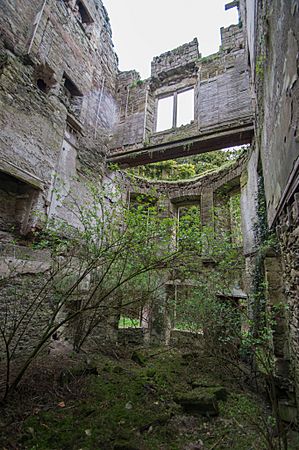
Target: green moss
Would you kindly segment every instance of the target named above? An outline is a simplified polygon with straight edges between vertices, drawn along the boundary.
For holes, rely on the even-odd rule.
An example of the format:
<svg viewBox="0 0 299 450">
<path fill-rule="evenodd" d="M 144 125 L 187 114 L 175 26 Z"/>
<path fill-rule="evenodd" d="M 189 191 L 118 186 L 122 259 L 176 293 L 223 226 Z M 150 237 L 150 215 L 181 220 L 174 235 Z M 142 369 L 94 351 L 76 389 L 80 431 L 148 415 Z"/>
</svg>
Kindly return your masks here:
<svg viewBox="0 0 299 450">
<path fill-rule="evenodd" d="M 203 63 L 208 63 L 216 60 L 220 58 L 222 56 L 219 53 L 219 52 L 212 54 L 205 57 L 199 58 L 198 62 Z"/>
<path fill-rule="evenodd" d="M 265 60 L 265 56 L 263 55 L 261 55 L 257 58 L 256 63 L 255 69 L 256 73 L 256 76 L 260 78 L 260 80 L 263 80 L 264 78 L 264 72 Z"/>
<path fill-rule="evenodd" d="M 141 86 L 145 83 L 145 81 L 140 79 L 136 79 L 138 80 L 134 80 L 129 86 L 129 88 L 133 88 Z"/>
<path fill-rule="evenodd" d="M 216 449 L 229 448 L 233 450 L 264 449 L 263 442 L 249 419 L 252 415 L 257 421 L 261 413 L 256 401 L 248 395 L 238 393 L 229 388 L 230 394 L 225 402 L 220 401 L 225 398 L 219 394 L 227 391 L 220 384 L 214 372 L 209 370 L 207 362 L 199 358 L 185 359 L 179 351 L 162 348 L 141 351 L 145 361 L 145 366 L 141 366 L 128 359 L 118 361 L 101 355 L 93 361 L 97 368 L 99 375 L 88 378 L 88 388 L 87 395 L 79 400 L 66 402 L 65 407 L 57 406 L 48 411 L 43 411 L 27 419 L 24 424 L 24 434 L 20 444 L 23 449 L 63 450 L 96 449 L 141 449 L 146 450 L 159 449 L 182 450 L 187 444 L 202 439 L 206 449 L 216 445 Z M 220 417 L 212 419 L 208 417 L 186 415 L 176 401 L 176 392 L 184 392 L 191 396 L 205 395 L 215 397 L 219 406 Z M 195 379 L 203 384 L 192 391 L 192 383 Z"/>
</svg>

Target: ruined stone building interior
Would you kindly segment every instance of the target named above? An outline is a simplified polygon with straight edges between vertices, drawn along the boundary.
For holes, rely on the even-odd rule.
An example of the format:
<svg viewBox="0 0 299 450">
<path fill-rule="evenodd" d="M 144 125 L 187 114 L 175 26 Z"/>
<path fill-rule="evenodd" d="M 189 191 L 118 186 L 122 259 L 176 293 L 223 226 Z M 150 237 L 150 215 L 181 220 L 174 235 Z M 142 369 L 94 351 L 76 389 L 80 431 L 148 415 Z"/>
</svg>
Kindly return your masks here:
<svg viewBox="0 0 299 450">
<path fill-rule="evenodd" d="M 116 222 L 123 203 L 133 212 L 146 203 L 157 209 L 159 215 L 178 222 L 168 230 L 174 248 L 181 249 L 178 223 L 183 224 L 187 213 L 188 239 L 196 240 L 195 222 L 202 233 L 230 233 L 230 242 L 239 252 L 239 266 L 226 281 L 227 290 L 217 291 L 217 301 L 231 304 L 242 313 L 242 332 L 251 333 L 256 338 L 265 326 L 261 314 L 276 311 L 271 320 L 271 377 L 275 401 L 270 401 L 278 427 L 272 443 L 252 445 L 225 443 L 230 431 L 211 441 L 181 432 L 180 443 L 145 443 L 144 431 L 140 431 L 135 444 L 129 442 L 133 434 L 123 438 L 124 444 L 104 438 L 96 442 L 88 424 L 82 443 L 38 444 L 38 432 L 27 426 L 23 443 L 3 444 L 3 448 L 196 449 L 299 448 L 288 443 L 289 435 L 295 439 L 299 424 L 299 183 L 299 0 L 233 0 L 225 7 L 238 9 L 239 22 L 221 30 L 221 45 L 217 53 L 202 58 L 196 38 L 152 59 L 150 77 L 142 80 L 137 70 L 119 71 L 108 13 L 102 0 L 0 0 L 0 344 L 0 364 L 5 382 L 0 379 L 0 390 L 14 397 L 26 379 L 13 375 L 25 357 L 27 377 L 38 358 L 50 358 L 83 347 L 78 335 L 80 307 L 73 314 L 75 325 L 62 307 L 55 316 L 62 326 L 55 326 L 36 351 L 37 343 L 44 332 L 41 325 L 51 306 L 46 294 L 36 307 L 28 293 L 43 280 L 52 278 L 58 260 L 63 267 L 68 252 L 53 256 L 50 229 L 55 220 L 68 225 L 68 232 L 57 233 L 62 241 L 72 240 L 72 230 L 81 230 L 86 225 L 76 210 L 91 210 L 93 186 L 103 193 L 101 199 L 114 209 Z M 123 287 L 121 300 L 105 294 L 105 301 L 114 302 L 112 309 L 93 317 L 92 350 L 106 345 L 116 353 L 121 345 L 132 348 L 134 364 L 144 365 L 138 349 L 184 349 L 187 356 L 201 346 L 207 332 L 205 328 L 186 330 L 178 326 L 183 316 L 188 323 L 188 300 L 220 265 L 211 255 L 209 237 L 201 238 L 201 254 L 191 279 L 174 268 L 164 273 L 151 306 L 145 301 L 124 309 L 124 301 L 134 297 L 132 284 Z M 184 164 L 228 148 L 238 148 L 237 156 L 227 163 L 193 176 L 173 179 L 165 177 L 165 163 L 178 160 Z M 77 294 L 87 299 L 101 275 L 82 276 L 74 257 L 71 263 Z M 13 306 L 17 289 L 22 289 L 22 306 L 18 319 Z M 15 325 L 29 312 L 28 321 L 17 338 Z M 155 436 L 160 423 L 156 418 L 145 430 Z M 242 364 L 250 363 L 258 373 L 256 358 L 243 356 Z M 10 335 L 12 327 L 16 341 L 10 357 Z M 128 413 L 134 402 L 127 398 L 126 407 Z M 146 176 L 154 167 L 156 176 Z M 206 417 L 219 415 L 213 409 Z M 277 446 L 282 433 L 287 437 Z M 190 214 L 197 217 L 190 226 Z M 84 355 L 89 341 L 84 339 Z M 0 418 L 0 429 L 7 423 Z"/>
</svg>

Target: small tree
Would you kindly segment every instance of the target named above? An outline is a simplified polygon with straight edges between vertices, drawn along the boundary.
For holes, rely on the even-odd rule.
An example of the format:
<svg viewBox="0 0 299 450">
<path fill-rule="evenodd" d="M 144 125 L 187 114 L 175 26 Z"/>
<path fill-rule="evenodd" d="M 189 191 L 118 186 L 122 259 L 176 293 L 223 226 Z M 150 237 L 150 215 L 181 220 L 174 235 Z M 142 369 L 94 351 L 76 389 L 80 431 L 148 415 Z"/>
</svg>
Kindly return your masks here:
<svg viewBox="0 0 299 450">
<path fill-rule="evenodd" d="M 78 216 L 81 226 L 75 229 L 67 225 L 64 221 L 53 219 L 47 223 L 45 230 L 37 237 L 36 248 L 50 248 L 53 262 L 51 269 L 33 281 L 23 277 L 18 277 L 13 292 L 6 286 L 6 309 L 0 320 L 1 347 L 5 350 L 5 381 L 4 398 L 17 387 L 31 363 L 48 344 L 51 338 L 63 332 L 64 327 L 75 327 L 73 344 L 76 351 L 80 351 L 85 342 L 92 334 L 107 312 L 121 307 L 117 300 L 122 296 L 123 289 L 151 272 L 166 271 L 179 253 L 171 245 L 171 235 L 172 219 L 164 218 L 156 208 L 152 207 L 149 220 L 145 221 L 143 208 L 128 209 L 120 189 L 116 189 L 113 195 L 106 188 L 89 185 L 90 201 L 82 207 L 73 198 L 71 204 L 73 212 Z M 39 321 L 39 331 L 32 345 L 31 352 L 23 357 L 14 377 L 12 377 L 12 368 L 18 354 L 22 352 L 23 339 Z"/>
</svg>

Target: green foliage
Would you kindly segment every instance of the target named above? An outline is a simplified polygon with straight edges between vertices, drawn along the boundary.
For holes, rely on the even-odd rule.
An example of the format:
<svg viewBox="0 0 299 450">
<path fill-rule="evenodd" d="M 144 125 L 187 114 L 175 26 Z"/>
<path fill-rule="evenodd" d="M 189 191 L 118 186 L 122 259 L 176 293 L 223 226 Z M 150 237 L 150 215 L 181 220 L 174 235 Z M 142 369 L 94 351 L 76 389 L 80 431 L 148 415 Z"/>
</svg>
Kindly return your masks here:
<svg viewBox="0 0 299 450">
<path fill-rule="evenodd" d="M 136 79 L 138 80 L 134 80 L 129 86 L 129 88 L 133 88 L 138 87 L 143 85 L 145 81 L 140 79 Z"/>
<path fill-rule="evenodd" d="M 152 272 L 156 274 L 167 270 L 177 253 L 171 244 L 171 234 L 172 220 L 164 217 L 155 205 L 149 204 L 128 208 L 121 189 L 115 181 L 113 188 L 89 184 L 89 200 L 82 205 L 73 198 L 70 206 L 81 224 L 77 229 L 56 218 L 48 221 L 46 230 L 36 237 L 35 247 L 51 249 L 53 263 L 52 268 L 43 275 L 43 281 L 35 285 L 29 280 L 25 296 L 22 295 L 16 283 L 14 307 L 8 322 L 5 315 L 0 317 L 0 336 L 6 352 L 6 386 L 5 397 L 18 385 L 28 367 L 55 333 L 60 333 L 64 327 L 71 324 L 74 330 L 73 347 L 78 352 L 101 321 L 105 321 L 105 317 L 117 314 L 126 297 L 125 290 L 127 286 L 141 285 L 147 281 L 146 274 Z M 19 371 L 11 379 L 11 367 L 22 346 L 22 339 L 28 328 L 35 322 L 40 323 L 41 328 L 30 354 L 26 357 Z M 11 297 L 8 297 L 6 309 L 10 309 Z M 128 301 L 132 303 L 137 299 L 133 297 Z M 44 321 L 38 319 L 42 313 Z"/>
<path fill-rule="evenodd" d="M 229 197 L 231 198 L 230 199 L 230 205 L 229 203 L 230 211 L 231 224 L 232 234 L 232 241 L 237 245 L 242 246 L 243 240 L 241 224 L 241 210 L 240 206 L 241 198 L 241 193 L 239 192 Z"/>
<path fill-rule="evenodd" d="M 188 206 L 179 207 L 178 210 L 177 237 L 177 243 L 178 247 L 182 250 L 191 250 L 196 249 L 199 254 L 201 253 L 201 243 L 202 235 L 200 213 L 199 207 L 196 205 L 186 205 Z"/>
<path fill-rule="evenodd" d="M 169 160 L 139 167 L 134 169 L 130 169 L 130 172 L 146 178 L 159 180 L 163 179 L 172 181 L 188 179 L 218 169 L 224 165 L 230 163 L 238 158 L 246 149 L 245 145 L 243 149 L 230 149 L 219 151 L 215 151 L 199 155 L 186 158 L 180 158 L 176 160 Z"/>
<path fill-rule="evenodd" d="M 140 326 L 140 320 L 136 319 L 134 319 L 127 317 L 121 316 L 119 322 L 119 328 L 128 328 L 132 327 L 135 328 Z"/>
<path fill-rule="evenodd" d="M 230 308 L 230 303 L 225 302 L 220 298 L 231 297 L 233 288 L 239 283 L 240 275 L 243 266 L 241 253 L 238 244 L 233 241 L 231 233 L 223 230 L 218 235 L 212 227 L 201 226 L 197 207 L 193 206 L 188 208 L 184 208 L 178 226 L 178 245 L 183 251 L 183 263 L 173 272 L 173 277 L 180 281 L 175 288 L 173 299 L 174 316 L 173 320 L 175 328 L 202 332 L 209 329 L 214 336 L 218 336 L 220 343 L 223 337 L 219 330 L 220 317 L 228 339 L 230 334 L 235 335 L 235 326 L 234 319 L 240 325 L 239 313 L 235 314 L 236 310 Z M 207 340 L 209 335 L 205 332 Z M 216 347 L 219 343 L 215 343 Z"/>
<path fill-rule="evenodd" d="M 108 163 L 108 169 L 111 171 L 115 171 L 115 172 L 119 171 L 119 165 L 116 163 Z"/>
</svg>

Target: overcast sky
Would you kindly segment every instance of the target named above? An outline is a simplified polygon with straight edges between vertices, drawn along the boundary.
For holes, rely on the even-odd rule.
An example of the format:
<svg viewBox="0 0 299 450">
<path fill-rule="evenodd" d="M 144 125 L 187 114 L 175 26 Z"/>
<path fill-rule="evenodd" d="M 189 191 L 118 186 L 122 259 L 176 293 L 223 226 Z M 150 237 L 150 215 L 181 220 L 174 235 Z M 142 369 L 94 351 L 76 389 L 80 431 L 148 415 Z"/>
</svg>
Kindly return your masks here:
<svg viewBox="0 0 299 450">
<path fill-rule="evenodd" d="M 224 5 L 230 0 L 103 0 L 111 21 L 113 39 L 120 63 L 120 70 L 126 70 L 135 69 L 140 72 L 142 79 L 150 76 L 150 63 L 153 57 L 186 43 L 197 37 L 199 41 L 199 51 L 205 56 L 217 52 L 220 44 L 220 28 L 237 22 L 237 7 L 225 12 Z"/>
</svg>

